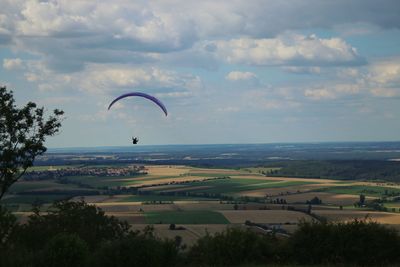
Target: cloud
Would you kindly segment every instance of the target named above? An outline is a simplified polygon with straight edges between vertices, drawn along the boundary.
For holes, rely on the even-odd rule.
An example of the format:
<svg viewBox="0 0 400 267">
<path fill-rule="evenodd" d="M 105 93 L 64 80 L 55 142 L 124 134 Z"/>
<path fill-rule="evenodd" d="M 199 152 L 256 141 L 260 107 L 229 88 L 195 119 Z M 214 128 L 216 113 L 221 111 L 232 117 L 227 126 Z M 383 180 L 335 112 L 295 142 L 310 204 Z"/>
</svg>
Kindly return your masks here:
<svg viewBox="0 0 400 267">
<path fill-rule="evenodd" d="M 203 1 L 188 0 L 183 2 L 175 0 L 163 1 L 135 1 L 119 0 L 80 1 L 58 0 L 45 1 L 33 0 L 2 0 L 0 14 L 0 44 L 7 45 L 13 44 L 19 51 L 28 52 L 40 57 L 53 70 L 68 72 L 84 70 L 86 64 L 97 63 L 131 63 L 159 62 L 166 55 L 172 54 L 179 59 L 195 66 L 197 61 L 204 67 L 210 65 L 199 58 L 189 62 L 184 53 L 202 42 L 216 40 L 222 47 L 222 58 L 229 61 L 257 65 L 277 65 L 291 63 L 295 65 L 326 65 L 363 64 L 362 60 L 352 47 L 339 38 L 322 39 L 302 36 L 283 39 L 282 33 L 301 31 L 305 29 L 330 29 L 344 25 L 368 25 L 387 29 L 400 28 L 399 5 L 397 0 L 388 0 L 377 2 L 373 0 L 335 1 L 303 0 L 287 3 L 270 0 L 240 1 L 236 0 L 224 2 L 207 0 Z M 246 49 L 241 48 L 240 44 L 251 46 Z M 208 52 L 216 48 L 209 44 Z M 379 8 L 379 12 L 370 12 Z M 172 63 L 174 59 L 168 58 Z"/>
<path fill-rule="evenodd" d="M 22 69 L 23 67 L 22 60 L 20 58 L 16 58 L 14 59 L 3 59 L 3 68 L 7 69 L 8 70 Z"/>
<path fill-rule="evenodd" d="M 246 38 L 232 39 L 228 41 L 215 41 L 216 51 L 217 56 L 228 63 L 237 64 L 257 65 L 257 66 L 280 65 L 317 66 L 324 66 L 357 65 L 364 64 L 364 60 L 360 57 L 355 49 L 340 38 L 323 39 L 319 38 L 314 35 L 307 36 L 295 34 L 291 34 L 268 39 L 254 39 Z"/>
<path fill-rule="evenodd" d="M 337 98 L 336 97 L 336 95 L 331 91 L 325 88 L 321 88 L 323 89 L 307 89 L 303 92 L 305 96 L 314 100 L 331 99 Z"/>
<path fill-rule="evenodd" d="M 369 66 L 368 71 L 364 76 L 365 83 L 367 84 L 370 89 L 371 95 L 379 97 L 395 97 L 400 95 L 400 58 L 393 58 L 389 59 L 385 59 L 375 62 Z"/>
<path fill-rule="evenodd" d="M 0 27 L 0 45 L 5 45 L 10 44 L 12 40 L 12 36 L 10 32 L 5 29 L 4 29 Z"/>
<path fill-rule="evenodd" d="M 400 83 L 400 58 L 394 58 L 396 59 L 385 60 L 378 62 L 376 62 L 369 68 L 368 81 L 378 84 L 395 85 L 399 85 Z"/>
<path fill-rule="evenodd" d="M 221 107 L 217 108 L 216 112 L 217 110 L 217 112 L 226 113 L 235 113 L 240 111 L 241 109 L 238 107 L 226 106 L 228 107 Z"/>
<path fill-rule="evenodd" d="M 69 103 L 76 103 L 80 101 L 81 99 L 77 97 L 65 96 L 60 96 L 56 97 L 47 97 L 42 99 L 41 98 L 39 102 L 40 104 L 49 105 L 57 105 Z"/>
<path fill-rule="evenodd" d="M 290 66 L 286 66 L 281 68 L 283 69 L 283 70 L 290 73 L 301 74 L 320 74 L 321 72 L 321 68 L 319 67 L 302 67 Z"/>
<path fill-rule="evenodd" d="M 284 88 L 284 95 L 282 95 L 281 88 L 263 88 L 246 92 L 243 96 L 243 98 L 245 101 L 247 108 L 252 108 L 258 110 L 285 110 L 297 108 L 301 106 L 300 102 L 291 98 L 292 97 L 287 95 L 286 88 Z"/>
<path fill-rule="evenodd" d="M 257 77 L 254 73 L 250 72 L 243 72 L 237 71 L 233 71 L 229 73 L 224 77 L 228 80 L 232 81 L 249 80 L 253 80 L 257 79 Z"/>
<path fill-rule="evenodd" d="M 374 88 L 369 91 L 373 94 L 372 95 L 379 97 L 393 97 L 400 96 L 400 89 L 382 88 Z"/>
<path fill-rule="evenodd" d="M 80 72 L 69 73 L 69 74 L 55 72 L 40 61 L 30 61 L 26 63 L 26 71 L 24 75 L 27 81 L 37 84 L 39 91 L 63 91 L 65 92 L 74 90 L 94 95 L 114 95 L 122 92 L 136 90 L 161 95 L 172 98 L 187 97 L 191 96 L 202 89 L 203 85 L 199 76 L 156 68 L 131 66 L 118 64 L 119 65 L 111 64 L 104 65 L 98 64 L 92 64 L 88 65 Z"/>
<path fill-rule="evenodd" d="M 181 74 L 173 71 L 169 71 L 157 68 L 141 68 L 125 66 L 111 66 L 91 65 L 85 71 L 85 79 L 80 84 L 81 88 L 87 91 L 95 93 L 108 93 L 118 90 L 125 89 L 133 90 L 134 88 L 143 89 L 155 93 L 167 93 L 189 91 L 194 91 L 198 90 L 202 87 L 202 83 L 200 77 L 189 74 Z"/>
</svg>

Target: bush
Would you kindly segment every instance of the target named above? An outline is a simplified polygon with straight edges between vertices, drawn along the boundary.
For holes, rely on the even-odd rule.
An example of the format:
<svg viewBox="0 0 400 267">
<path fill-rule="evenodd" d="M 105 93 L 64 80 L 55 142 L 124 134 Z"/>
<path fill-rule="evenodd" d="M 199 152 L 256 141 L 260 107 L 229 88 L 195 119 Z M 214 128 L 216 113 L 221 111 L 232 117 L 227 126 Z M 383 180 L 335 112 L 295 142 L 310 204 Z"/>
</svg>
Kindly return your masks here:
<svg viewBox="0 0 400 267">
<path fill-rule="evenodd" d="M 178 262 L 178 248 L 173 240 L 162 240 L 156 239 L 153 235 L 133 233 L 120 239 L 104 243 L 93 256 L 90 266 L 106 267 L 110 266 L 117 267 L 123 267 L 128 266 L 132 267 L 139 266 L 143 267 L 150 266 L 148 267 L 176 266 Z"/>
<path fill-rule="evenodd" d="M 200 238 L 196 244 L 190 249 L 188 257 L 192 264 L 204 266 L 230 266 L 239 265 L 245 263 L 267 263 L 273 261 L 275 253 L 274 248 L 278 241 L 273 237 L 261 235 L 248 230 L 243 230 L 239 228 L 228 228 L 225 232 L 219 233 L 212 236 L 207 234 L 205 237 Z"/>
<path fill-rule="evenodd" d="M 90 249 L 97 247 L 102 241 L 107 241 L 120 238 L 129 233 L 129 224 L 121 221 L 112 216 L 106 216 L 102 210 L 94 206 L 89 205 L 82 201 L 78 202 L 61 201 L 54 204 L 50 207 L 47 214 L 42 215 L 37 212 L 33 215 L 29 217 L 27 224 L 21 226 L 19 237 L 22 244 L 31 248 L 42 248 L 39 246 L 44 244 L 50 239 L 59 233 L 64 233 L 75 234 L 81 239 L 86 242 Z M 38 240 L 42 241 L 38 244 Z"/>
<path fill-rule="evenodd" d="M 78 236 L 76 234 L 60 233 L 50 239 L 47 243 L 38 260 L 38 266 L 57 267 L 65 267 L 74 266 L 76 267 L 85 266 L 88 255 L 88 247 L 86 243 Z"/>
<path fill-rule="evenodd" d="M 7 209 L 0 205 L 0 251 L 2 248 L 3 250 L 5 245 L 10 237 L 14 232 L 17 226 L 16 217 L 10 212 Z"/>
<path fill-rule="evenodd" d="M 356 220 L 346 223 L 302 223 L 297 231 L 289 238 L 286 249 L 287 255 L 293 262 L 301 264 L 343 264 L 381 266 L 391 263 L 396 263 L 400 258 L 398 252 L 400 249 L 400 238 L 397 232 L 393 229 L 378 224 L 374 222 L 362 220 Z"/>
</svg>

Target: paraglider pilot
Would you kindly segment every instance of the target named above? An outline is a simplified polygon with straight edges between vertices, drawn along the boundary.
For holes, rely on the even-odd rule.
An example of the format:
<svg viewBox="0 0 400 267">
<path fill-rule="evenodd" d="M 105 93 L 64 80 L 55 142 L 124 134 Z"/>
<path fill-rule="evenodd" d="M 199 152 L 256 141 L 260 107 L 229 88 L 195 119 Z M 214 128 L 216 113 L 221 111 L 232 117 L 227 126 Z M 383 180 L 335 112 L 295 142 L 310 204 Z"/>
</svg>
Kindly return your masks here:
<svg viewBox="0 0 400 267">
<path fill-rule="evenodd" d="M 132 142 L 133 144 L 137 144 L 139 140 L 137 137 L 132 137 Z"/>
</svg>

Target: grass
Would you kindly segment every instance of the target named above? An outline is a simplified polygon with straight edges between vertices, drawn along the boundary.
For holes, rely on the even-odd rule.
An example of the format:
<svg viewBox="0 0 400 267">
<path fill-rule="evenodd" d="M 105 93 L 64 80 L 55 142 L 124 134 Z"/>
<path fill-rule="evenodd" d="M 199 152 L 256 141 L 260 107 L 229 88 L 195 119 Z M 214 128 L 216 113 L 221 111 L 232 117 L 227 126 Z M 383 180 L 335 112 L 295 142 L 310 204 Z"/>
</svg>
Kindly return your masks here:
<svg viewBox="0 0 400 267">
<path fill-rule="evenodd" d="M 211 211 L 161 211 L 159 212 L 146 212 L 145 215 L 146 223 L 151 224 L 173 224 L 171 223 L 178 224 L 228 224 L 229 222 L 222 214 L 217 212 Z"/>
<path fill-rule="evenodd" d="M 84 166 L 82 165 L 57 165 L 53 166 L 35 166 L 28 168 L 27 172 L 34 171 L 41 171 L 54 170 L 58 170 L 72 168 L 78 168 Z"/>
<path fill-rule="evenodd" d="M 270 188 L 277 188 L 307 184 L 311 184 L 311 182 L 295 181 L 288 181 L 276 182 L 276 180 L 270 180 L 248 179 L 234 179 L 213 180 L 209 181 L 189 183 L 185 184 L 187 186 L 208 186 L 211 188 L 205 188 L 191 189 L 193 190 L 188 189 L 188 191 L 204 192 L 207 193 L 233 194 L 245 191 L 261 189 Z"/>
<path fill-rule="evenodd" d="M 191 173 L 187 173 L 185 176 L 203 177 L 208 178 L 219 178 L 223 177 L 234 176 L 243 175 L 243 173 L 233 173 L 235 172 L 229 173 L 202 173 L 190 172 Z"/>
<path fill-rule="evenodd" d="M 239 169 L 241 170 L 252 173 L 267 173 L 271 171 L 274 171 L 282 169 L 279 167 L 250 167 L 248 168 Z"/>
<path fill-rule="evenodd" d="M 116 177 L 106 176 L 71 176 L 73 177 L 68 177 L 68 180 L 82 183 L 90 186 L 96 188 L 108 187 L 127 186 L 131 185 L 136 184 L 138 183 L 137 178 L 141 178 L 144 176 L 136 176 L 132 177 L 120 176 Z M 121 179 L 128 179 L 126 178 L 130 178 L 133 180 L 127 180 L 121 181 Z"/>
<path fill-rule="evenodd" d="M 195 197 L 175 196 L 157 195 L 155 194 L 153 195 L 134 195 L 119 199 L 118 202 L 136 202 L 157 201 L 209 201 L 213 199 L 208 198 Z"/>
<path fill-rule="evenodd" d="M 0 203 L 8 205 L 9 204 L 31 204 L 36 202 L 45 203 L 51 203 L 58 200 L 68 199 L 71 196 L 65 195 L 17 195 L 12 197 L 4 199 L 1 200 Z"/>
<path fill-rule="evenodd" d="M 69 184 L 59 184 L 52 180 L 44 180 L 40 181 L 21 181 L 17 182 L 10 187 L 9 192 L 18 193 L 25 192 L 23 191 L 42 190 L 52 190 L 54 187 L 61 188 L 61 187 L 66 190 L 76 189 L 79 188 L 75 185 Z"/>
<path fill-rule="evenodd" d="M 370 186 L 357 185 L 353 186 L 340 186 L 330 187 L 319 189 L 317 190 L 320 192 L 325 192 L 339 194 L 349 194 L 356 195 L 363 194 L 367 196 L 378 197 L 385 196 L 385 191 L 389 194 L 393 193 L 397 195 L 400 195 L 400 189 L 376 186 Z"/>
</svg>

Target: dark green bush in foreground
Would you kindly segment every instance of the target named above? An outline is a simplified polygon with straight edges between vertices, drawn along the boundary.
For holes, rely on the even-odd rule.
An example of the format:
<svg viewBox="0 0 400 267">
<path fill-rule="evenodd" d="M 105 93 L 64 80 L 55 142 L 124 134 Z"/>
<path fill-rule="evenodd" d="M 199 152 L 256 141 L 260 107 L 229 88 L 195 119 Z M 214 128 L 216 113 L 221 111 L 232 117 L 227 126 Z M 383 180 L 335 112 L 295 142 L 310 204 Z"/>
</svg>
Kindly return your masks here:
<svg viewBox="0 0 400 267">
<path fill-rule="evenodd" d="M 311 223 L 302 223 L 298 230 L 288 240 L 286 248 L 287 256 L 293 262 L 303 264 L 342 264 L 381 266 L 397 262 L 400 258 L 400 238 L 397 231 L 383 226 L 377 223 L 360 220 L 355 220 L 348 223 L 333 223 L 329 224 Z"/>
<path fill-rule="evenodd" d="M 277 244 L 277 240 L 274 237 L 261 235 L 249 230 L 242 230 L 238 228 L 228 228 L 225 232 L 218 233 L 212 236 L 207 234 L 205 237 L 199 239 L 197 243 L 191 248 L 188 254 L 188 261 L 193 264 L 204 266 L 231 266 L 246 263 L 258 262 L 259 263 L 270 263 L 275 261 L 276 255 L 275 245 Z"/>
<path fill-rule="evenodd" d="M 55 266 L 59 267 L 68 266 L 196 266 L 251 266 L 252 264 L 261 266 L 292 265 L 320 265 L 377 266 L 396 265 L 400 260 L 400 237 L 396 231 L 373 222 L 356 220 L 349 223 L 301 223 L 297 231 L 289 238 L 279 238 L 237 228 L 229 228 L 224 232 L 200 238 L 192 248 L 182 250 L 178 240 L 163 240 L 156 238 L 150 227 L 142 232 L 131 231 L 128 225 L 113 217 L 106 216 L 100 209 L 82 202 L 59 202 L 52 206 L 49 213 L 36 213 L 30 217 L 26 224 L 18 224 L 12 214 L 0 207 L 0 266 Z"/>
</svg>

